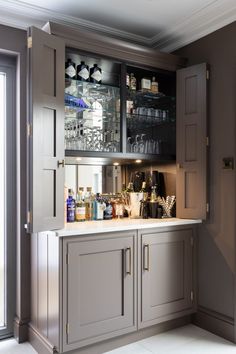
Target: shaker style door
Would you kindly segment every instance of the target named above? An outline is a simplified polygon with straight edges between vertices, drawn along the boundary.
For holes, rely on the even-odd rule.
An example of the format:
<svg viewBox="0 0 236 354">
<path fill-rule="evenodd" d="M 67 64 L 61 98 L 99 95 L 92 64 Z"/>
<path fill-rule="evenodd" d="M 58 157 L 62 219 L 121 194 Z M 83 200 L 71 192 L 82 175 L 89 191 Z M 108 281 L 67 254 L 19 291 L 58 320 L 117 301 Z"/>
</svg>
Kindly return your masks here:
<svg viewBox="0 0 236 354">
<path fill-rule="evenodd" d="M 103 239 L 89 239 L 67 241 L 65 253 L 68 261 L 66 266 L 64 282 L 64 291 L 63 300 L 64 314 L 63 327 L 68 329 L 63 340 L 63 350 L 69 350 L 113 337 L 119 334 L 123 334 L 134 330 L 135 322 L 134 295 L 135 289 L 134 283 L 135 261 L 135 239 L 134 235 L 120 235 L 116 238 L 110 238 L 106 234 Z"/>
<path fill-rule="evenodd" d="M 141 235 L 141 245 L 142 249 L 141 266 L 141 320 L 140 327 L 145 327 L 168 320 L 182 316 L 184 311 L 193 312 L 192 294 L 193 280 L 193 249 L 192 245 L 193 229 L 170 231 L 146 234 Z"/>
<path fill-rule="evenodd" d="M 207 176 L 207 64 L 201 64 L 185 68 L 177 71 L 177 163 L 177 182 L 176 199 L 177 217 L 184 218 L 195 218 L 206 219 L 207 207 L 207 194 L 206 190 Z"/>
<path fill-rule="evenodd" d="M 63 40 L 48 34 L 36 28 L 32 27 L 30 30 L 30 36 L 28 40 L 30 73 L 29 71 L 29 115 L 28 138 L 28 162 L 29 184 L 28 189 L 29 193 L 28 198 L 28 231 L 33 232 L 46 231 L 63 228 L 64 222 L 64 135 L 64 68 L 65 48 Z"/>
</svg>

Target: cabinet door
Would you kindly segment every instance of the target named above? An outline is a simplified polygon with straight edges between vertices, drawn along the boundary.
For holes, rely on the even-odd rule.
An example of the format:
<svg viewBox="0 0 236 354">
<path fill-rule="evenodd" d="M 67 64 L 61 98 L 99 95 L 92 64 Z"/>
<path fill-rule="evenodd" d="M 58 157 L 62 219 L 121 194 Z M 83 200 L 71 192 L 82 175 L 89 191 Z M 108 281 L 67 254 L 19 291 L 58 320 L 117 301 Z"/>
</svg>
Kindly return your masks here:
<svg viewBox="0 0 236 354">
<path fill-rule="evenodd" d="M 183 311 L 191 309 L 193 305 L 192 300 L 192 273 L 193 267 L 192 258 L 192 230 L 181 230 L 177 231 L 173 231 L 142 235 L 141 250 L 142 254 L 141 263 L 142 263 L 141 276 L 141 327 L 143 327 L 177 317 L 181 316 Z"/>
<path fill-rule="evenodd" d="M 28 132 L 29 137 L 28 149 L 29 165 L 28 163 L 29 181 L 28 210 L 31 216 L 28 222 L 28 231 L 35 232 L 62 228 L 64 223 L 64 194 L 64 163 L 63 165 L 64 157 L 64 58 L 65 54 L 64 42 L 55 36 L 46 33 L 36 28 L 31 28 L 31 33 L 28 41 L 30 70 L 29 75 L 29 122 L 31 126 Z"/>
<path fill-rule="evenodd" d="M 206 63 L 182 69 L 177 71 L 177 188 L 176 192 L 177 206 L 177 216 L 181 218 L 197 218 L 206 219 L 207 206 L 206 191 L 206 182 L 207 168 L 206 164 L 207 144 L 207 90 L 207 66 Z"/>
<path fill-rule="evenodd" d="M 67 257 L 69 259 L 65 274 L 67 287 L 67 292 L 65 296 L 64 308 L 66 312 L 64 317 L 65 323 L 65 327 L 69 328 L 64 340 L 64 349 L 68 350 L 121 334 L 128 332 L 135 326 L 134 293 L 135 289 L 134 284 L 134 257 L 135 239 L 133 236 L 125 237 L 120 236 L 119 238 L 108 238 L 68 242 L 66 247 Z"/>
</svg>

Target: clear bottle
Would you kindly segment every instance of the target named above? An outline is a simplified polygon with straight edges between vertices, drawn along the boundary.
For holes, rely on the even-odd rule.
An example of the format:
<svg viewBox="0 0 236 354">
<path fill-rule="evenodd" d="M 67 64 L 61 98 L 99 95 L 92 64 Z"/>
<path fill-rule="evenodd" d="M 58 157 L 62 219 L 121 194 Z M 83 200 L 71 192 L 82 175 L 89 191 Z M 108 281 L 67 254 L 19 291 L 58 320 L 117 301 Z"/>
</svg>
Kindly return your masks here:
<svg viewBox="0 0 236 354">
<path fill-rule="evenodd" d="M 91 68 L 90 69 L 90 82 L 97 83 L 101 83 L 102 79 L 102 71 L 100 67 L 99 68 L 97 64 L 93 64 L 95 65 Z"/>
<path fill-rule="evenodd" d="M 146 186 L 146 182 L 144 181 L 142 182 L 142 186 L 140 192 L 141 193 L 143 193 L 143 201 L 147 201 L 148 194 L 147 191 Z"/>
<path fill-rule="evenodd" d="M 70 189 L 68 191 L 67 205 L 67 222 L 74 222 L 75 220 L 75 201 L 73 197 L 73 191 L 74 190 Z"/>
<path fill-rule="evenodd" d="M 158 93 L 159 92 L 158 83 L 156 80 L 155 76 L 152 77 L 151 87 L 151 91 L 154 93 Z"/>
<path fill-rule="evenodd" d="M 76 221 L 81 222 L 86 220 L 86 210 L 85 203 L 83 199 L 83 187 L 81 187 L 78 192 L 76 201 L 75 216 Z"/>
<path fill-rule="evenodd" d="M 65 63 L 65 77 L 71 79 L 76 79 L 76 66 L 74 62 L 73 62 L 69 57 Z"/>
<path fill-rule="evenodd" d="M 130 76 L 130 90 L 135 91 L 136 91 L 137 87 L 137 81 L 134 75 L 134 73 L 131 73 Z"/>
<path fill-rule="evenodd" d="M 86 65 L 84 61 L 81 61 L 81 64 L 77 66 L 77 80 L 84 81 L 88 81 L 89 79 L 89 69 L 88 65 Z"/>
<path fill-rule="evenodd" d="M 100 193 L 98 193 L 95 200 L 95 220 L 103 220 L 104 215 L 104 211 L 106 207 L 106 205 L 103 200 L 99 194 Z"/>
<path fill-rule="evenodd" d="M 127 89 L 130 89 L 130 76 L 127 72 L 126 74 L 126 85 Z"/>
<path fill-rule="evenodd" d="M 133 182 L 129 182 L 128 187 L 127 185 L 127 190 L 126 191 L 131 193 L 135 191 L 134 190 Z"/>
</svg>

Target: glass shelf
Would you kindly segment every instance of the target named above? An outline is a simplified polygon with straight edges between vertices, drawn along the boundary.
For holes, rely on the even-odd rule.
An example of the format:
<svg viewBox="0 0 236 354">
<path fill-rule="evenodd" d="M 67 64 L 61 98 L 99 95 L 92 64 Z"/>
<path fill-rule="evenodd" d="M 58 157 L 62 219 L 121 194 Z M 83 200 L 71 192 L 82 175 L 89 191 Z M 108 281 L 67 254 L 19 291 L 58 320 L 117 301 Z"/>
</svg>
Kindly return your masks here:
<svg viewBox="0 0 236 354">
<path fill-rule="evenodd" d="M 120 152 L 120 88 L 113 86 L 101 84 L 96 84 L 78 80 L 66 79 L 65 84 L 65 148 L 69 150 L 112 152 Z"/>
</svg>

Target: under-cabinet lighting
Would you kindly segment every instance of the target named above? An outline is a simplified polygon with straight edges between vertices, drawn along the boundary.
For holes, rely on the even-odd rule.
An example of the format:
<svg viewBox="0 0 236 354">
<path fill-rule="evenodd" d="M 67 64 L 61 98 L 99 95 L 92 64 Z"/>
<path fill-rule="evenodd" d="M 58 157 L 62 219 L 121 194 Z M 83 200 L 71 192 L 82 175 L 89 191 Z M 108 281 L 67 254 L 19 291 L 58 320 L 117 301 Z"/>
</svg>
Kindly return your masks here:
<svg viewBox="0 0 236 354">
<path fill-rule="evenodd" d="M 81 157 L 77 157 L 76 160 L 77 161 L 81 161 L 83 159 Z"/>
<path fill-rule="evenodd" d="M 114 162 L 113 165 L 115 166 L 119 166 L 119 163 L 118 162 Z"/>
<path fill-rule="evenodd" d="M 138 159 L 134 161 L 137 163 L 142 163 L 142 160 Z"/>
</svg>

